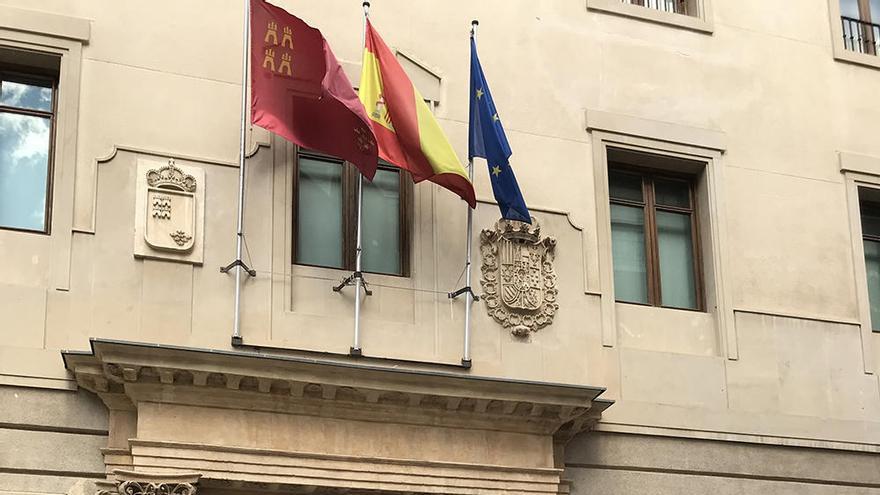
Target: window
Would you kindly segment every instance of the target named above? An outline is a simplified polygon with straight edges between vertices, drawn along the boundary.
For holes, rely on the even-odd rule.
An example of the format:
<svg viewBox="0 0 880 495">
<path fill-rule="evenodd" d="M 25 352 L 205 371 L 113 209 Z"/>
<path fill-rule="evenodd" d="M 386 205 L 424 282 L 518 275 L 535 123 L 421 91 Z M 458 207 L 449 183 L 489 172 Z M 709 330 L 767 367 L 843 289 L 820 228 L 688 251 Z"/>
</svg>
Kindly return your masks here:
<svg viewBox="0 0 880 495">
<path fill-rule="evenodd" d="M 666 12 L 688 15 L 697 15 L 695 5 L 687 0 L 620 0 L 624 3 L 629 3 L 633 5 L 638 5 Z"/>
<path fill-rule="evenodd" d="M 297 264 L 354 270 L 355 260 L 358 171 L 355 167 L 340 160 L 317 154 L 299 152 L 294 184 L 295 209 L 294 223 L 293 262 Z M 411 182 L 407 174 L 390 165 L 380 165 L 373 182 L 364 181 L 362 217 L 362 269 L 366 272 L 404 276 L 408 276 L 408 231 L 409 199 L 411 195 Z"/>
<path fill-rule="evenodd" d="M 11 50 L 0 54 L 0 228 L 48 233 L 50 222 L 52 181 L 52 163 L 56 100 L 56 75 L 57 57 L 34 55 L 29 57 L 31 61 L 45 62 L 43 68 L 28 67 L 5 62 L 16 58 Z"/>
<path fill-rule="evenodd" d="M 860 206 L 861 212 L 862 239 L 864 251 L 867 280 L 871 328 L 876 331 L 880 328 L 880 203 L 861 202 Z"/>
<path fill-rule="evenodd" d="M 612 254 L 615 300 L 624 302 L 683 309 L 704 310 L 700 269 L 694 187 L 691 177 L 655 172 L 648 172 L 612 162 L 609 166 L 609 187 Z"/>
<path fill-rule="evenodd" d="M 708 34 L 713 33 L 712 6 L 712 0 L 586 0 L 587 9 L 641 20 Z"/>
<path fill-rule="evenodd" d="M 839 0 L 844 47 L 848 50 L 870 55 L 877 55 L 880 50 L 880 15 L 880 0 Z"/>
</svg>

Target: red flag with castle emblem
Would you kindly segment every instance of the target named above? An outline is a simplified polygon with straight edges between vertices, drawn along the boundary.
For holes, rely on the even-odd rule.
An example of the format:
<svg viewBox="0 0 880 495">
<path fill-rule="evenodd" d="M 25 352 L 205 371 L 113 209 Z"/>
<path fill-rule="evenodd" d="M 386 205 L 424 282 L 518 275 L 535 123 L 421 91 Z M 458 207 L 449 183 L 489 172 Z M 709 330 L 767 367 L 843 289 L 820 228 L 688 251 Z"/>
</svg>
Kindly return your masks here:
<svg viewBox="0 0 880 495">
<path fill-rule="evenodd" d="M 251 0 L 251 77 L 252 123 L 277 134 L 302 147 L 329 154 L 353 163 L 367 179 L 373 180 L 378 163 L 378 151 L 369 118 L 352 85 L 320 32 L 284 10 L 261 0 Z"/>
</svg>

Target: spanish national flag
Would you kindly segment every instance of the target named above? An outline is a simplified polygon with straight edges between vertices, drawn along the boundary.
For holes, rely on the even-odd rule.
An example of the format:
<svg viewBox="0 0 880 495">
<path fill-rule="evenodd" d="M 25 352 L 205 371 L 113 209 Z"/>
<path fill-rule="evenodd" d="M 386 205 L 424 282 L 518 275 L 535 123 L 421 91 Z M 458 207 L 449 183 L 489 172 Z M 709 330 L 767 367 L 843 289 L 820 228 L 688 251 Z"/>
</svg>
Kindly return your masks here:
<svg viewBox="0 0 880 495">
<path fill-rule="evenodd" d="M 386 161 L 410 172 L 415 183 L 429 180 L 457 194 L 473 208 L 476 206 L 475 193 L 466 171 L 459 161 L 451 145 L 422 97 L 407 76 L 395 56 L 367 20 L 366 40 L 359 93 L 359 97 L 369 116 L 379 149 L 379 156 Z"/>
</svg>

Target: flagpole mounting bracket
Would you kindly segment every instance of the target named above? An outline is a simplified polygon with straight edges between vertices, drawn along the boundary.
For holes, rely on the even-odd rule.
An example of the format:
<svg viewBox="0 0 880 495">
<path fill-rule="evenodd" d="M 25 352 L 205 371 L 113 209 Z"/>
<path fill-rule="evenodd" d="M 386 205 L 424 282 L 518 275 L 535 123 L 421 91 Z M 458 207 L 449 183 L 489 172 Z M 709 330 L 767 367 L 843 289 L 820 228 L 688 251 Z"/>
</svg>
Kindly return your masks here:
<svg viewBox="0 0 880 495">
<path fill-rule="evenodd" d="M 340 292 L 344 288 L 355 284 L 356 279 L 360 279 L 366 296 L 372 296 L 373 294 L 372 290 L 370 290 L 368 284 L 363 276 L 363 272 L 359 271 L 356 271 L 341 281 L 338 285 L 334 286 L 332 290 L 335 292 Z"/>
<path fill-rule="evenodd" d="M 466 293 L 470 293 L 474 301 L 479 301 L 480 297 L 475 293 L 470 286 L 465 286 L 453 292 L 448 293 L 448 299 L 455 299 L 459 296 Z"/>
<path fill-rule="evenodd" d="M 236 260 L 224 267 L 219 268 L 221 273 L 227 273 L 235 267 L 238 266 L 245 270 L 248 275 L 255 278 L 257 274 L 256 270 L 252 269 L 240 259 L 236 259 Z"/>
</svg>

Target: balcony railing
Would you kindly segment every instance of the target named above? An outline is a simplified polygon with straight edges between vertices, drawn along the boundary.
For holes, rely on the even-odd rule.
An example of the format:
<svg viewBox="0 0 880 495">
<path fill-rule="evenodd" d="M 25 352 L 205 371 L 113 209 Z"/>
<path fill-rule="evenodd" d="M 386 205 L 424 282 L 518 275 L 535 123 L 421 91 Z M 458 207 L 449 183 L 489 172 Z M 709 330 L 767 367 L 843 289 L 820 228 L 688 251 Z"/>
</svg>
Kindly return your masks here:
<svg viewBox="0 0 880 495">
<path fill-rule="evenodd" d="M 666 12 L 690 15 L 688 11 L 686 0 L 620 0 L 624 3 L 642 6 Z"/>
<path fill-rule="evenodd" d="M 865 54 L 876 55 L 880 52 L 880 25 L 867 22 L 858 19 L 847 17 L 841 17 L 842 23 L 842 28 L 845 48 L 852 51 Z"/>
</svg>

